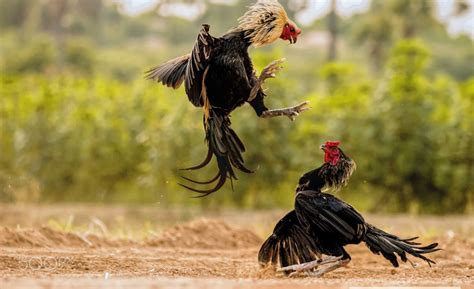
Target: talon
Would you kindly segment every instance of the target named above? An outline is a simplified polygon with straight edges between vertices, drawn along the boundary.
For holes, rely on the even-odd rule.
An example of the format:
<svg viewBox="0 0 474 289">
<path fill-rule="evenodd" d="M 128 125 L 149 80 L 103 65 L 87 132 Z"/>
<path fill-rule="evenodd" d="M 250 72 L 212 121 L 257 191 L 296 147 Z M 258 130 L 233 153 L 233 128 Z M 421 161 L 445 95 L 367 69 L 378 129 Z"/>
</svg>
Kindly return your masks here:
<svg viewBox="0 0 474 289">
<path fill-rule="evenodd" d="M 299 271 L 296 271 L 291 273 L 287 276 L 290 278 L 291 278 L 295 277 L 299 275 Z"/>
<path fill-rule="evenodd" d="M 291 115 L 292 117 L 296 117 L 299 116 L 299 113 L 296 111 L 292 112 Z"/>
<path fill-rule="evenodd" d="M 313 261 L 305 263 L 297 264 L 284 267 L 277 269 L 277 272 L 289 271 L 291 270 L 296 271 L 289 274 L 297 273 L 298 272 L 305 273 L 311 272 L 308 270 L 313 270 L 317 268 L 322 265 L 331 264 L 329 263 L 334 263 L 338 264 L 342 262 L 341 260 L 344 256 L 332 257 L 333 256 L 322 259 L 320 259 Z M 317 275 L 317 273 L 322 271 L 324 273 L 323 274 L 328 271 L 324 269 L 320 269 L 322 270 L 315 271 Z"/>
<path fill-rule="evenodd" d="M 260 77 L 262 81 L 266 79 L 267 78 L 272 78 L 276 77 L 276 73 L 282 69 L 284 67 L 280 65 L 282 63 L 287 60 L 284 58 L 281 59 L 272 61 L 270 64 L 269 64 L 263 69 Z"/>
<path fill-rule="evenodd" d="M 296 106 L 295 109 L 298 112 L 302 112 L 310 109 L 309 105 L 309 101 L 306 101 Z"/>
</svg>

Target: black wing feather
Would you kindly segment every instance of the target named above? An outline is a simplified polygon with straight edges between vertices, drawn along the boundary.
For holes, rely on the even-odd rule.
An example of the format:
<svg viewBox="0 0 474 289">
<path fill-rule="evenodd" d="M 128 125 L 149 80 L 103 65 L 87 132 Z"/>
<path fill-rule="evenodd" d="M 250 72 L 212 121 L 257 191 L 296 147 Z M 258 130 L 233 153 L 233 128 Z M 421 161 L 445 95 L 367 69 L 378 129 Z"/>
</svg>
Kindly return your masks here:
<svg viewBox="0 0 474 289">
<path fill-rule="evenodd" d="M 193 48 L 187 64 L 185 76 L 185 85 L 186 93 L 190 102 L 199 107 L 204 105 L 204 101 L 201 96 L 204 73 L 209 64 L 209 60 L 211 56 L 213 46 L 216 40 L 216 39 L 209 34 L 209 30 L 210 26 L 206 24 L 203 24 Z"/>
<path fill-rule="evenodd" d="M 165 63 L 155 67 L 144 73 L 146 78 L 157 82 L 172 88 L 176 89 L 180 87 L 184 80 L 188 62 L 190 57 L 190 54 L 181 56 L 168 61 Z"/>
<path fill-rule="evenodd" d="M 213 46 L 216 42 L 217 38 L 212 37 L 209 33 L 209 25 L 203 24 L 190 54 L 189 54 L 172 59 L 145 72 L 145 77 L 148 79 L 153 80 L 175 89 L 181 86 L 184 80 L 186 93 L 190 102 L 199 107 L 204 106 L 204 101 L 201 95 L 204 75 L 210 59 Z"/>
<path fill-rule="evenodd" d="M 366 230 L 364 219 L 353 207 L 331 195 L 312 191 L 302 191 L 297 194 L 295 202 L 295 209 L 300 220 L 308 229 L 308 231 L 313 231 L 319 235 L 324 236 L 329 239 L 337 240 L 343 245 L 350 243 L 359 243 Z"/>
<path fill-rule="evenodd" d="M 258 256 L 258 260 L 261 265 L 273 264 L 274 265 L 283 267 L 296 264 L 304 263 L 316 260 L 320 250 L 316 242 L 305 230 L 299 221 L 295 211 L 293 210 L 280 220 L 275 227 L 273 233 L 263 244 L 260 249 Z"/>
</svg>

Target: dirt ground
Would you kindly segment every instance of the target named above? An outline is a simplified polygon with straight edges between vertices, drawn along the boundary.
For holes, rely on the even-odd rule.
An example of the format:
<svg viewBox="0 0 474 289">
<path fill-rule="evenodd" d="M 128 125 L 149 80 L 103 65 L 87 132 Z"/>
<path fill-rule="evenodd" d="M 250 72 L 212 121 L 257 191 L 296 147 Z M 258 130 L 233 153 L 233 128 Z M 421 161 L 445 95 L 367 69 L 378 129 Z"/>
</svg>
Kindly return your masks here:
<svg viewBox="0 0 474 289">
<path fill-rule="evenodd" d="M 384 229 L 404 236 L 418 232 L 423 242 L 438 241 L 443 250 L 430 255 L 438 263 L 430 268 L 427 264 L 411 258 L 418 265 L 414 268 L 409 264 L 402 264 L 400 268 L 394 268 L 382 257 L 374 255 L 363 245 L 349 246 L 348 250 L 352 257 L 352 262 L 347 266 L 319 278 L 289 278 L 275 273 L 271 268 L 261 269 L 256 260 L 259 247 L 266 235 L 270 233 L 273 225 L 284 212 L 235 212 L 208 213 L 187 211 L 184 217 L 175 211 L 163 211 L 153 214 L 153 209 L 146 208 L 53 206 L 2 206 L 0 208 L 0 288 L 199 288 L 348 288 L 352 286 L 459 286 L 463 288 L 474 288 L 474 225 L 471 217 L 461 216 L 436 217 L 384 216 L 366 216 L 367 220 Z M 127 231 L 120 231 L 120 227 L 141 228 Z"/>
</svg>

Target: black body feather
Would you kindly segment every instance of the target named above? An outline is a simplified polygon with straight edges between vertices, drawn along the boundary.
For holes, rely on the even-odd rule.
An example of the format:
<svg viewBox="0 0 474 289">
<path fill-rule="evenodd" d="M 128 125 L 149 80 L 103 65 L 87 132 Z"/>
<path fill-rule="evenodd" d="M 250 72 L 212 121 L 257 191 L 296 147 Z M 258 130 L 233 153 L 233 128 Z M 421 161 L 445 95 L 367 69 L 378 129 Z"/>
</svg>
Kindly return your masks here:
<svg viewBox="0 0 474 289">
<path fill-rule="evenodd" d="M 269 262 L 276 266 L 277 265 L 286 266 L 294 264 L 309 262 L 313 260 L 319 256 L 321 251 L 316 240 L 309 235 L 306 230 L 300 222 L 296 214 L 295 210 L 293 210 L 280 220 L 275 227 L 273 234 L 262 245 L 258 255 L 258 262 L 263 265 Z"/>
<path fill-rule="evenodd" d="M 398 258 L 404 262 L 408 261 L 407 255 L 411 255 L 427 262 L 430 266 L 436 262 L 423 255 L 439 250 L 437 243 L 424 246 L 412 241 L 417 238 L 402 239 L 394 235 L 385 232 L 366 222 L 360 213 L 350 205 L 332 195 L 320 192 L 322 188 L 326 186 L 340 186 L 340 183 L 347 183 L 347 177 L 342 171 L 348 170 L 347 164 L 351 160 L 344 155 L 338 167 L 328 168 L 332 164 L 326 163 L 322 166 L 303 175 L 300 180 L 295 199 L 295 209 L 289 213 L 277 223 L 272 235 L 264 242 L 259 252 L 258 260 L 261 265 L 271 264 L 282 267 L 317 260 L 319 255 L 342 256 L 342 260 L 350 260 L 350 255 L 344 250 L 344 246 L 364 242 L 373 253 L 382 255 L 391 262 L 393 266 L 398 267 Z"/>
<path fill-rule="evenodd" d="M 234 168 L 246 173 L 253 173 L 250 169 L 245 167 L 242 154 L 245 150 L 243 143 L 230 126 L 231 122 L 229 116 L 232 111 L 246 102 L 250 95 L 252 88 L 257 82 L 252 63 L 247 51 L 251 43 L 246 35 L 249 31 L 232 30 L 221 37 L 215 38 L 209 34 L 209 25 L 203 25 L 192 50 L 190 54 L 176 58 L 150 70 L 146 73 L 146 77 L 170 87 L 177 88 L 184 82 L 186 93 L 190 102 L 199 107 L 204 107 L 204 125 L 206 133 L 206 139 L 209 149 L 205 159 L 201 164 L 185 169 L 190 170 L 201 169 L 211 162 L 212 156 L 216 157 L 219 172 L 217 176 L 209 181 L 194 181 L 188 178 L 183 179 L 201 185 L 218 181 L 213 188 L 206 190 L 194 189 L 186 185 L 182 186 L 205 196 L 218 190 L 224 185 L 227 179 L 233 180 L 237 179 Z M 260 88 L 256 98 L 249 102 L 259 116 L 267 109 L 263 103 L 264 93 Z"/>
</svg>

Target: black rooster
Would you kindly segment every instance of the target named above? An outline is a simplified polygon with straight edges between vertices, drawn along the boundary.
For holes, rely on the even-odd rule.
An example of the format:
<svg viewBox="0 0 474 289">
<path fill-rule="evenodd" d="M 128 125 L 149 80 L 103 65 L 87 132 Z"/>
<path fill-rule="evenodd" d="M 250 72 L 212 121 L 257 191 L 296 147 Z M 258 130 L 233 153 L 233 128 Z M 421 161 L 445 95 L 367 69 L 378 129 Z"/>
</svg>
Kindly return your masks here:
<svg viewBox="0 0 474 289">
<path fill-rule="evenodd" d="M 242 154 L 245 150 L 244 145 L 232 128 L 229 115 L 233 110 L 247 102 L 253 107 L 259 117 L 287 116 L 293 120 L 299 113 L 308 109 L 306 102 L 290 108 L 270 110 L 264 104 L 264 93 L 261 87 L 265 79 L 275 77 L 275 73 L 282 68 L 281 64 L 283 60 L 274 61 L 264 68 L 260 76 L 256 76 L 248 51 L 250 45 L 257 47 L 271 43 L 279 38 L 295 43 L 301 31 L 288 17 L 283 7 L 275 0 L 260 0 L 249 8 L 247 12 L 239 19 L 239 25 L 220 37 L 214 37 L 209 34 L 209 25 L 203 25 L 191 53 L 171 60 L 148 71 L 146 77 L 176 89 L 184 82 L 186 93 L 190 102 L 197 107 L 204 107 L 204 124 L 208 149 L 207 158 L 200 164 L 185 170 L 194 170 L 203 168 L 211 161 L 212 157 L 216 157 L 219 171 L 215 177 L 205 182 L 199 182 L 183 177 L 186 180 L 203 185 L 218 181 L 214 188 L 207 190 L 199 190 L 183 185 L 182 186 L 205 196 L 218 190 L 225 184 L 227 178 L 232 180 L 237 179 L 234 168 L 246 173 L 253 173 L 250 169 L 245 167 Z"/>
<path fill-rule="evenodd" d="M 364 218 L 350 205 L 327 193 L 322 193 L 322 189 L 336 191 L 347 183 L 356 166 L 354 161 L 349 158 L 338 146 L 340 142 L 327 142 L 321 146 L 325 153 L 325 162 L 322 166 L 303 175 L 296 190 L 295 208 L 277 223 L 272 235 L 265 241 L 259 252 L 258 259 L 261 265 L 273 264 L 281 267 L 278 271 L 287 272 L 291 276 L 304 273 L 310 276 L 319 276 L 336 269 L 349 263 L 351 259 L 350 255 L 344 250 L 344 246 L 350 244 L 357 244 L 363 241 L 374 254 L 381 254 L 392 263 L 393 267 L 398 267 L 397 254 L 403 263 L 408 260 L 407 254 L 417 257 L 425 261 L 430 265 L 435 262 L 423 255 L 439 250 L 436 243 L 424 246 L 414 242 L 415 238 L 402 239 L 394 235 L 385 232 L 365 222 Z M 332 264 L 326 267 L 317 269 L 317 267 L 326 264 Z M 321 258 L 322 253 L 329 257 Z"/>
</svg>

